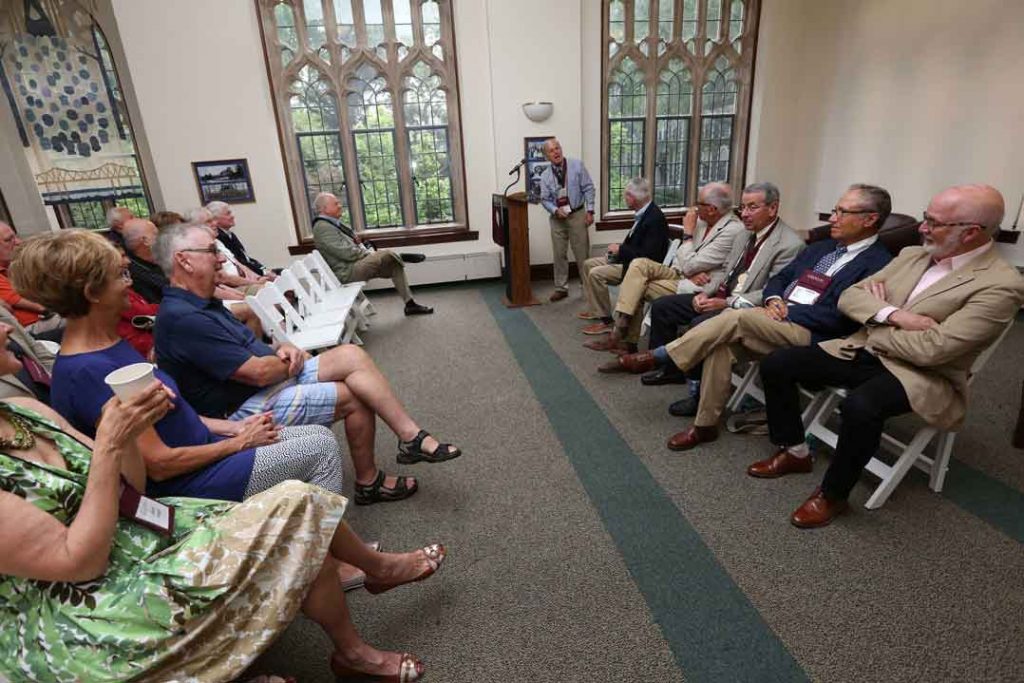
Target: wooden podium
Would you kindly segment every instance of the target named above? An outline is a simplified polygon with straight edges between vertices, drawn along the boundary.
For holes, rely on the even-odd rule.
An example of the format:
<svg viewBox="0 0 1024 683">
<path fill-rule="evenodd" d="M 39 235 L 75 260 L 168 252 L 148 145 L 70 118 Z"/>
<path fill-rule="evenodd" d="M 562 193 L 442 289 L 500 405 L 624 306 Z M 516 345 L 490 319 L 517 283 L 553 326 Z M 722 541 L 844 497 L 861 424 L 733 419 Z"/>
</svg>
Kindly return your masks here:
<svg viewBox="0 0 1024 683">
<path fill-rule="evenodd" d="M 502 300 L 507 307 L 517 307 L 539 305 L 540 301 L 535 298 L 532 292 L 530 275 L 528 213 L 528 205 L 526 193 L 517 192 L 510 195 L 492 194 L 492 237 L 498 245 L 504 247 L 504 266 L 503 275 L 506 285 L 506 293 Z"/>
</svg>

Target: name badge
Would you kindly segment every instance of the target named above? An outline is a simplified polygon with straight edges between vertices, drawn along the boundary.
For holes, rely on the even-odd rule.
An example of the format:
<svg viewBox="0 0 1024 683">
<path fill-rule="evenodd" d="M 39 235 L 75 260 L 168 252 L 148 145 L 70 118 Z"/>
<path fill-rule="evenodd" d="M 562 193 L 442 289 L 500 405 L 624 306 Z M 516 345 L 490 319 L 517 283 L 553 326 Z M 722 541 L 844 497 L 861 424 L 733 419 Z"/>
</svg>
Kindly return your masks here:
<svg viewBox="0 0 1024 683">
<path fill-rule="evenodd" d="M 742 291 L 744 285 L 747 278 L 747 273 L 745 272 L 737 276 L 736 281 L 733 288 L 733 293 L 738 293 Z"/>
<path fill-rule="evenodd" d="M 122 477 L 119 510 L 120 516 L 166 536 L 171 536 L 174 528 L 174 508 L 141 494 Z"/>
<path fill-rule="evenodd" d="M 560 188 L 558 196 L 556 200 L 556 206 L 560 207 L 569 205 L 569 200 L 567 190 L 564 188 Z"/>
<path fill-rule="evenodd" d="M 831 282 L 832 278 L 826 275 L 810 270 L 806 270 L 799 278 L 796 285 L 788 297 L 786 302 L 807 305 L 813 305 L 827 289 Z"/>
</svg>

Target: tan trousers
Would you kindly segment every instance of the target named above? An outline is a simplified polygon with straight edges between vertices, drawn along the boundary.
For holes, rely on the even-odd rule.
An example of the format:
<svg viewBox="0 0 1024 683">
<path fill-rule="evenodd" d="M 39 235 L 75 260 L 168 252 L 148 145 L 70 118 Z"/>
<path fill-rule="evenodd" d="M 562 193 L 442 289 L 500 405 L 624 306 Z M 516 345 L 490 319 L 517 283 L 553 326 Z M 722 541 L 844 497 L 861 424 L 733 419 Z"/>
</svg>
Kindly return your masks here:
<svg viewBox="0 0 1024 683">
<path fill-rule="evenodd" d="M 580 208 L 564 219 L 551 215 L 549 221 L 552 242 L 554 283 L 556 290 L 567 291 L 568 273 L 568 247 L 571 246 L 581 280 L 585 274 L 585 262 L 589 257 L 590 250 L 589 231 L 586 222 L 587 213 L 585 208 Z"/>
<path fill-rule="evenodd" d="M 685 371 L 703 361 L 699 407 L 694 422 L 696 426 L 716 426 L 732 391 L 731 379 L 733 363 L 740 360 L 757 360 L 780 348 L 811 345 L 811 332 L 805 328 L 787 321 L 779 322 L 768 317 L 763 307 L 747 309 L 729 309 L 693 327 L 681 337 L 666 345 L 666 350 L 676 366 Z"/>
<path fill-rule="evenodd" d="M 623 278 L 623 269 L 621 264 L 608 264 L 606 257 L 593 257 L 584 262 L 584 266 L 586 275 L 583 279 L 584 289 L 590 311 L 606 318 L 611 318 L 612 314 L 610 301 L 609 286 L 620 284 Z"/>
<path fill-rule="evenodd" d="M 399 256 L 390 250 L 378 250 L 369 254 L 353 264 L 351 271 L 351 281 L 365 281 L 375 278 L 390 278 L 398 292 L 405 302 L 411 301 L 413 297 L 405 275 L 404 264 Z"/>
<path fill-rule="evenodd" d="M 634 343 L 638 341 L 643 320 L 643 304 L 665 296 L 675 294 L 681 275 L 673 269 L 649 259 L 639 258 L 632 261 L 620 285 L 619 294 L 615 309 L 618 313 L 631 316 L 624 341 Z"/>
</svg>

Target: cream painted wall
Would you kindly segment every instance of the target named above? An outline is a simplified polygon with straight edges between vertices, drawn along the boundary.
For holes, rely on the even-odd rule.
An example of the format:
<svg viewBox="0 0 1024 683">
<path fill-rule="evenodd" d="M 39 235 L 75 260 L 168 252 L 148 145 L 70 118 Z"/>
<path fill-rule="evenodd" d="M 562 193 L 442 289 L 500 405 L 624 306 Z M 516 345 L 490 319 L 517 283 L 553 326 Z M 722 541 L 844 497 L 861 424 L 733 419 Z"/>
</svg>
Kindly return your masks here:
<svg viewBox="0 0 1024 683">
<path fill-rule="evenodd" d="M 809 0 L 764 0 L 756 78 L 749 178 L 775 180 L 783 190 L 783 215 L 796 227 L 812 225 L 817 211 L 827 211 L 848 184 L 860 181 L 881 184 L 893 194 L 895 211 L 919 215 L 935 191 L 956 183 L 985 182 L 1000 188 L 1008 202 L 1008 215 L 1015 212 L 1024 188 L 1024 159 L 1019 142 L 1024 101 L 1024 85 L 1019 62 L 1024 3 L 1014 0 L 979 0 L 968 5 L 956 0 L 865 0 L 844 3 Z M 1024 242 L 1012 250 L 1014 259 L 1024 264 Z"/>
</svg>

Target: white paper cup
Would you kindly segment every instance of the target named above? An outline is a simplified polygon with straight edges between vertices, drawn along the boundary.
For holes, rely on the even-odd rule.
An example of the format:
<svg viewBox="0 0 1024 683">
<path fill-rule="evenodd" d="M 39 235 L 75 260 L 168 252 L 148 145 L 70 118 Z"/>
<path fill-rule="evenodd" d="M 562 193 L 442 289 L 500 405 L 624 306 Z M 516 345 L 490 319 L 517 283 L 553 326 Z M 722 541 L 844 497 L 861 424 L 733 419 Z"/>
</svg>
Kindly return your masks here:
<svg viewBox="0 0 1024 683">
<path fill-rule="evenodd" d="M 152 383 L 154 379 L 154 364 L 144 362 L 128 365 L 111 372 L 106 376 L 104 381 L 121 401 L 126 401 L 130 399 Z"/>
</svg>

